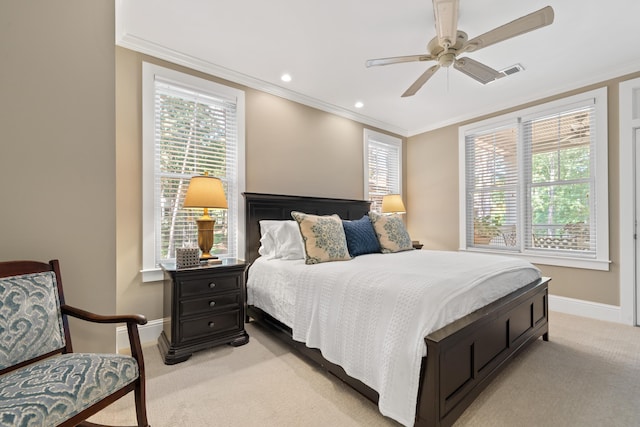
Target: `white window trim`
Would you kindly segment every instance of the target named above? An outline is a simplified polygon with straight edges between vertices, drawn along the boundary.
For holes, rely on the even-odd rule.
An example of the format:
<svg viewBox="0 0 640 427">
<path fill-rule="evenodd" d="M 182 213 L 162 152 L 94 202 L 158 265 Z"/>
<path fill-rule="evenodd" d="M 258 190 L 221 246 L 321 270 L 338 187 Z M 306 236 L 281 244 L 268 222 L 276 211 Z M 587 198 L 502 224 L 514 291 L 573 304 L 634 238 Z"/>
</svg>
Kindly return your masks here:
<svg viewBox="0 0 640 427">
<path fill-rule="evenodd" d="M 402 161 L 403 157 L 402 148 L 402 140 L 399 138 L 365 128 L 363 134 L 363 144 L 364 166 L 363 170 L 364 184 L 364 199 L 369 200 L 369 140 L 377 141 L 386 144 L 397 147 L 399 155 L 398 158 L 398 193 L 403 197 L 403 179 Z"/>
<path fill-rule="evenodd" d="M 640 322 L 636 306 L 636 244 L 635 203 L 636 193 L 634 172 L 638 166 L 634 167 L 635 158 L 634 135 L 635 131 L 640 128 L 640 104 L 636 100 L 638 96 L 635 89 L 640 86 L 640 78 L 620 82 L 619 87 L 619 110 L 620 132 L 619 165 L 620 205 L 619 209 L 620 235 L 619 255 L 620 281 L 620 293 L 621 321 L 626 324 L 637 326 Z"/>
<path fill-rule="evenodd" d="M 607 87 L 598 89 L 488 119 L 460 127 L 459 134 L 459 250 L 484 252 L 521 257 L 537 264 L 608 271 L 611 263 L 609 259 L 609 224 L 608 167 L 608 132 Z M 522 252 L 502 251 L 480 248 L 466 247 L 466 196 L 465 135 L 471 133 L 498 127 L 507 123 L 515 123 L 520 118 L 557 108 L 568 107 L 574 103 L 582 101 L 591 97 L 596 100 L 595 114 L 596 118 L 596 176 L 595 189 L 598 199 L 596 217 L 597 236 L 596 258 L 592 259 L 564 256 L 554 256 L 526 250 Z"/>
<path fill-rule="evenodd" d="M 245 178 L 245 95 L 244 91 L 226 86 L 204 79 L 152 64 L 143 62 L 142 77 L 142 118 L 143 122 L 142 137 L 142 240 L 142 281 L 146 282 L 163 280 L 163 271 L 156 265 L 155 254 L 155 217 L 159 207 L 154 205 L 154 159 L 155 137 L 154 108 L 154 80 L 156 75 L 166 80 L 172 80 L 181 85 L 191 86 L 197 90 L 202 90 L 215 93 L 228 98 L 235 98 L 236 102 L 237 120 L 238 190 L 241 195 L 245 190 L 246 183 Z M 243 259 L 245 248 L 244 228 L 245 217 L 243 197 L 238 197 L 238 218 L 237 243 L 238 257 Z"/>
</svg>

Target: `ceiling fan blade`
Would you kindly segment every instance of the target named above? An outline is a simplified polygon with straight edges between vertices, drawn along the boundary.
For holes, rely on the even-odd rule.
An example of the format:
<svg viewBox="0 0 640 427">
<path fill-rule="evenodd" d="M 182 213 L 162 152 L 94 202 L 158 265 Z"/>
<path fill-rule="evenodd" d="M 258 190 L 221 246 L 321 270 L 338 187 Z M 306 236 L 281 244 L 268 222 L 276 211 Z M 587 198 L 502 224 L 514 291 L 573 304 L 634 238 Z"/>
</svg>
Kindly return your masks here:
<svg viewBox="0 0 640 427">
<path fill-rule="evenodd" d="M 444 48 L 447 48 L 455 44 L 457 39 L 458 12 L 459 8 L 459 0 L 433 0 L 433 6 L 437 35 L 439 44 Z"/>
<path fill-rule="evenodd" d="M 423 73 L 401 96 L 406 97 L 413 96 L 432 76 L 440 67 L 440 65 L 436 64 Z"/>
<path fill-rule="evenodd" d="M 366 67 L 379 66 L 407 62 L 413 62 L 434 60 L 435 58 L 427 54 L 417 55 L 403 56 L 383 58 L 375 59 L 371 59 L 366 61 Z"/>
<path fill-rule="evenodd" d="M 456 60 L 453 65 L 456 69 L 483 84 L 486 84 L 504 76 L 504 74 L 497 71 L 492 68 L 470 58 L 465 57 Z"/>
<path fill-rule="evenodd" d="M 461 48 L 459 52 L 472 52 L 491 45 L 517 36 L 533 30 L 538 29 L 551 24 L 554 19 L 554 12 L 552 6 L 548 6 L 524 16 L 467 41 L 465 45 Z"/>
</svg>

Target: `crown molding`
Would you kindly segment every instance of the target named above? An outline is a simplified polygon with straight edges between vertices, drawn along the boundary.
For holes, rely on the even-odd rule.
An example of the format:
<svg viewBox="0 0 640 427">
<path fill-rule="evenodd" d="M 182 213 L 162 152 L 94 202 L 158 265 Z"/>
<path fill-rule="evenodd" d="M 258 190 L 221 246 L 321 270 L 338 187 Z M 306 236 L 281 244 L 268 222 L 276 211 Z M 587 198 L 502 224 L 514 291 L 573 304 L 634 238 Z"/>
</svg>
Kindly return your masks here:
<svg viewBox="0 0 640 427">
<path fill-rule="evenodd" d="M 116 45 L 196 70 L 219 78 L 286 99 L 326 112 L 405 137 L 409 136 L 407 130 L 394 125 L 365 116 L 335 105 L 321 101 L 315 98 L 304 95 L 247 75 L 177 51 L 133 35 L 124 32 L 116 38 Z"/>
</svg>

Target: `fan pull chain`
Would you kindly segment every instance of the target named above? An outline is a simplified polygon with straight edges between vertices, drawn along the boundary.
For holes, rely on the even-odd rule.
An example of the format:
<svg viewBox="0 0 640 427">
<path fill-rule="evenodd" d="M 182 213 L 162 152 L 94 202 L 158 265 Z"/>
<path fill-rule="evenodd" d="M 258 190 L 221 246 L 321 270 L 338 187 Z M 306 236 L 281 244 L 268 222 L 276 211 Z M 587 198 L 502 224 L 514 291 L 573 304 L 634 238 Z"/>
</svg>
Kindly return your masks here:
<svg viewBox="0 0 640 427">
<path fill-rule="evenodd" d="M 447 67 L 446 70 L 447 79 L 446 77 L 447 82 L 447 86 L 446 84 L 447 90 L 447 95 L 449 92 L 449 73 L 450 67 Z"/>
</svg>

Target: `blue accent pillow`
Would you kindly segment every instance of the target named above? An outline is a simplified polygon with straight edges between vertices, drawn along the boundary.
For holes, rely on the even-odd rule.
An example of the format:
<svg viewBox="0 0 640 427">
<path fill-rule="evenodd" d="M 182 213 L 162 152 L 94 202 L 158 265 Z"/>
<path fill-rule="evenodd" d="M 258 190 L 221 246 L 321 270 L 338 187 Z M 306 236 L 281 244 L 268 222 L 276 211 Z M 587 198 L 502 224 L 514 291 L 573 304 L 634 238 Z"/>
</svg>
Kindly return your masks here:
<svg viewBox="0 0 640 427">
<path fill-rule="evenodd" d="M 381 251 L 379 243 L 372 224 L 368 216 L 364 215 L 361 219 L 351 221 L 343 220 L 343 224 L 348 250 L 351 256 L 354 257 L 360 255 L 372 253 L 378 253 Z"/>
</svg>

